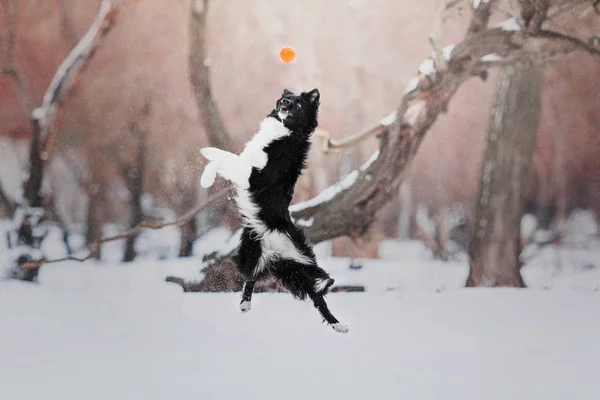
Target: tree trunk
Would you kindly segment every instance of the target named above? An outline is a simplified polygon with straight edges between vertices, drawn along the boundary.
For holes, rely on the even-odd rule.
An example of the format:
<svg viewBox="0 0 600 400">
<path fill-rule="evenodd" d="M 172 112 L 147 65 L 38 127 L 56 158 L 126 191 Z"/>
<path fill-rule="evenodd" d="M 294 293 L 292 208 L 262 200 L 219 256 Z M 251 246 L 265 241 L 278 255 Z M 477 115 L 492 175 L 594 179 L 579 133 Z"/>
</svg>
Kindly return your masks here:
<svg viewBox="0 0 600 400">
<path fill-rule="evenodd" d="M 491 115 L 487 147 L 482 168 L 477 206 L 475 227 L 469 248 L 470 272 L 466 285 L 470 287 L 477 286 L 501 286 L 524 287 L 524 283 L 520 273 L 521 264 L 519 257 L 521 251 L 520 224 L 524 207 L 524 192 L 529 179 L 529 171 L 540 119 L 542 67 L 507 67 L 502 70 Z"/>
<path fill-rule="evenodd" d="M 99 213 L 103 203 L 101 194 L 97 184 L 93 184 L 88 194 L 89 195 L 86 228 L 86 243 L 87 247 L 93 249 L 91 245 L 102 237 L 102 227 L 101 220 Z M 101 246 L 98 246 L 94 253 L 93 257 L 99 261 L 101 258 Z"/>
<path fill-rule="evenodd" d="M 179 257 L 191 257 L 193 254 L 193 245 L 194 245 L 198 230 L 196 218 L 194 218 L 181 227 L 181 239 L 180 246 Z"/>
<path fill-rule="evenodd" d="M 189 58 L 190 70 L 190 78 L 194 91 L 195 97 L 211 146 L 232 151 L 232 142 L 222 121 L 221 115 L 219 110 L 213 99 L 210 81 L 210 59 L 208 58 L 206 42 L 207 34 L 207 16 L 209 5 L 209 0 L 192 0 L 190 18 L 189 32 L 190 34 L 190 54 Z"/>
<path fill-rule="evenodd" d="M 130 226 L 134 227 L 143 221 L 144 216 L 143 213 L 141 200 L 143 192 L 143 180 L 145 168 L 145 154 L 146 150 L 144 134 L 140 134 L 136 166 L 127 168 L 125 179 L 128 189 L 131 194 L 131 211 Z M 137 255 L 135 248 L 135 244 L 138 236 L 137 232 L 126 239 L 124 254 L 122 261 L 127 262 L 133 261 Z"/>
<path fill-rule="evenodd" d="M 210 77 L 210 69 L 211 61 L 208 54 L 207 43 L 208 32 L 207 28 L 208 20 L 209 0 L 192 0 L 191 4 L 189 24 L 190 45 L 189 60 L 189 68 L 190 80 L 200 115 L 210 146 L 230 151 L 235 152 L 235 144 L 226 128 L 218 107 L 213 98 Z M 221 202 L 210 207 L 207 211 L 212 218 L 208 218 L 209 226 L 202 229 L 206 230 L 221 223 L 226 225 L 237 217 L 230 207 L 227 202 Z M 187 254 L 191 255 L 191 248 L 197 232 L 196 220 L 182 228 L 182 244 L 180 250 L 180 256 Z M 225 189 L 228 185 L 221 181 L 217 181 L 209 190 L 209 195 L 213 195 Z M 190 243 L 184 244 L 184 238 L 192 238 Z"/>
</svg>

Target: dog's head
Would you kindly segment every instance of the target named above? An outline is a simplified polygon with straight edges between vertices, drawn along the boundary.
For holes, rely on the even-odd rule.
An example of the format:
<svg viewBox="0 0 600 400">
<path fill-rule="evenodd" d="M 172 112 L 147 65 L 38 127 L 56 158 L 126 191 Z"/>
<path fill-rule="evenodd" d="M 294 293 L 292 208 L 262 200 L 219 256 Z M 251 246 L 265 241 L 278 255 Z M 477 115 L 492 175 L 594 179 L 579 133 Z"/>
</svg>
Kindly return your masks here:
<svg viewBox="0 0 600 400">
<path fill-rule="evenodd" d="M 289 90 L 285 89 L 280 99 L 277 100 L 276 107 L 274 111 L 288 129 L 293 130 L 301 130 L 306 133 L 310 134 L 317 127 L 317 118 L 320 96 L 318 89 L 296 95 Z"/>
</svg>

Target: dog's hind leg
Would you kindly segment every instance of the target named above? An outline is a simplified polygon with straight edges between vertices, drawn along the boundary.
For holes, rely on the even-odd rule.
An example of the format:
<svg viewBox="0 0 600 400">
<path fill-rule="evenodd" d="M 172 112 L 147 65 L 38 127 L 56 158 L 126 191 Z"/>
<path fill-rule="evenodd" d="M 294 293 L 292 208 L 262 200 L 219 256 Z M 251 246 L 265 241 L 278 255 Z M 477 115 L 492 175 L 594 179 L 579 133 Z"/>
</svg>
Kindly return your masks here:
<svg viewBox="0 0 600 400">
<path fill-rule="evenodd" d="M 244 283 L 243 288 L 242 299 L 240 305 L 240 310 L 243 312 L 248 312 L 251 308 L 251 302 L 253 291 L 256 281 L 252 279 L 247 279 Z"/>
<path fill-rule="evenodd" d="M 313 301 L 314 306 L 319 312 L 324 319 L 336 332 L 343 333 L 347 333 L 349 330 L 346 325 L 340 323 L 333 315 L 330 311 L 324 298 L 322 294 L 311 294 L 310 296 Z"/>
<path fill-rule="evenodd" d="M 330 311 L 323 296 L 334 282 L 324 270 L 314 264 L 304 264 L 288 259 L 283 259 L 272 264 L 272 272 L 275 277 L 280 280 L 295 298 L 303 300 L 309 297 L 325 321 L 336 331 L 342 333 L 348 332 L 348 328 L 337 320 Z"/>
<path fill-rule="evenodd" d="M 252 231 L 248 228 L 244 228 L 241 238 L 240 246 L 238 251 L 239 263 L 236 265 L 239 272 L 243 275 L 245 279 L 240 307 L 242 312 L 248 312 L 251 308 L 251 302 L 253 290 L 256 282 L 265 276 L 268 272 L 261 263 L 262 249 L 260 241 L 256 239 Z"/>
</svg>

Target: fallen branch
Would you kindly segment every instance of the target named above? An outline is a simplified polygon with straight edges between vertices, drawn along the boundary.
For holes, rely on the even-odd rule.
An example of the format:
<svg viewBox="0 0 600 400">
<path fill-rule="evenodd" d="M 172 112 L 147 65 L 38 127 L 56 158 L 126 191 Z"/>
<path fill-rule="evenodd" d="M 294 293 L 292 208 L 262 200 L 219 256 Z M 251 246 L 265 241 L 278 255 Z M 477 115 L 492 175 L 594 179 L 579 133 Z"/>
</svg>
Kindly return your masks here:
<svg viewBox="0 0 600 400">
<path fill-rule="evenodd" d="M 88 255 L 84 257 L 67 256 L 63 258 L 48 260 L 43 259 L 39 261 L 23 263 L 21 267 L 25 269 L 31 269 L 38 268 L 42 265 L 66 261 L 74 261 L 83 262 L 95 257 L 102 244 L 109 242 L 128 238 L 140 232 L 144 228 L 155 230 L 171 227 L 179 227 L 186 224 L 191 220 L 201 211 L 207 207 L 212 205 L 222 200 L 226 197 L 230 195 L 230 191 L 224 190 L 210 197 L 205 201 L 201 203 L 175 220 L 170 222 L 146 221 L 141 222 L 120 234 L 112 236 L 101 238 L 95 241 L 90 244 L 90 250 Z"/>
</svg>

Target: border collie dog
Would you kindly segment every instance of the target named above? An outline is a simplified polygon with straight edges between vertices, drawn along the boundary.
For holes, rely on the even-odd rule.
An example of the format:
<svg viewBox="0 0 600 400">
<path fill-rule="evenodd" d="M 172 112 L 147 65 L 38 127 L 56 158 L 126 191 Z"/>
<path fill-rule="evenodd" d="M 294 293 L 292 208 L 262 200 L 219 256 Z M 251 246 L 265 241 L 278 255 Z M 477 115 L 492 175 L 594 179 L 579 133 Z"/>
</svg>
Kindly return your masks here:
<svg viewBox="0 0 600 400">
<path fill-rule="evenodd" d="M 324 319 L 337 332 L 346 333 L 349 329 L 337 320 L 328 309 L 324 296 L 335 281 L 317 265 L 315 255 L 303 232 L 292 220 L 288 209 L 293 196 L 295 184 L 305 166 L 310 146 L 310 136 L 316 128 L 320 95 L 317 89 L 297 95 L 286 89 L 269 115 L 261 122 L 259 131 L 246 145 L 239 155 L 215 148 L 203 148 L 200 153 L 209 160 L 201 177 L 201 187 L 211 187 L 217 175 L 232 182 L 236 189 L 236 202 L 244 224 L 239 251 L 239 270 L 245 278 L 240 308 L 244 312 L 249 311 L 255 282 L 270 275 L 276 276 L 296 299 L 304 300 L 309 297 Z"/>
</svg>

